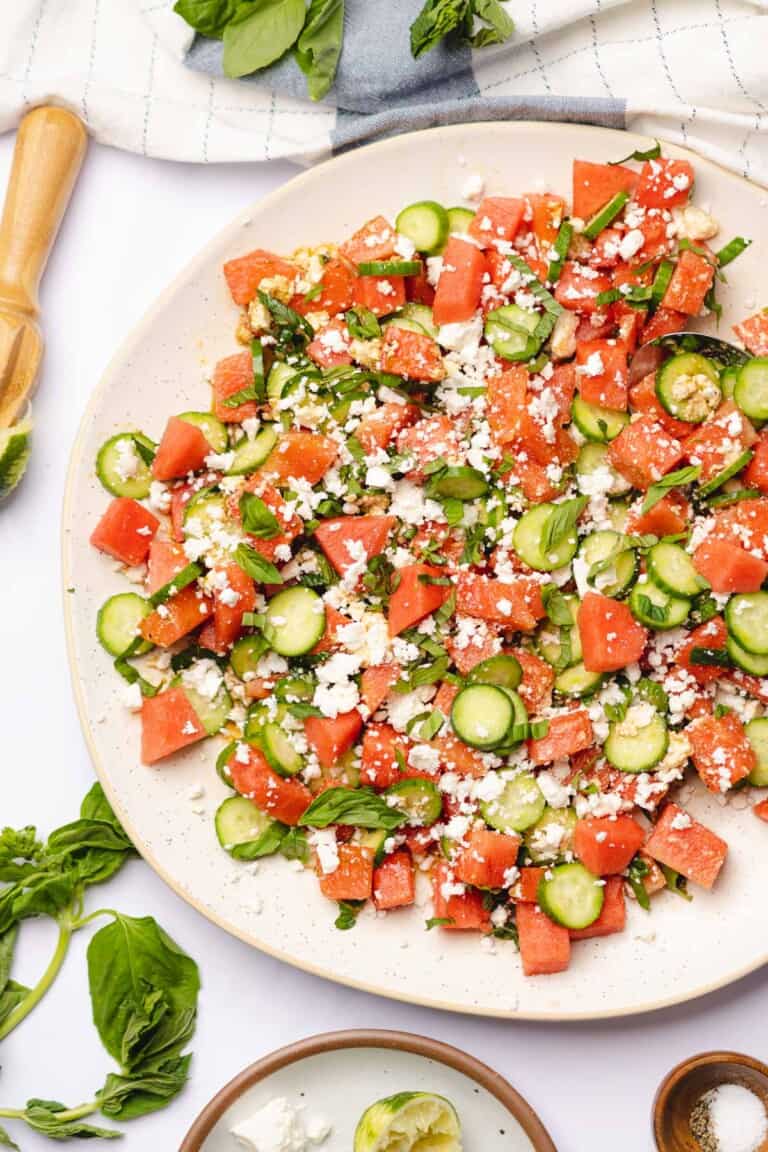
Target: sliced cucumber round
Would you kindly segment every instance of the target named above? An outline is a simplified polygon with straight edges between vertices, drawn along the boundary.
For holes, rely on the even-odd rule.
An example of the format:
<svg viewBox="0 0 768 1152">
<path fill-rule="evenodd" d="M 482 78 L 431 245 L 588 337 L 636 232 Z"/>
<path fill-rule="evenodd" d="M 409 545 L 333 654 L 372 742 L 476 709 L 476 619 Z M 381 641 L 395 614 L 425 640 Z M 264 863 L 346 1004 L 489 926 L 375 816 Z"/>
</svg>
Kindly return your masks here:
<svg viewBox="0 0 768 1152">
<path fill-rule="evenodd" d="M 748 776 L 749 783 L 756 787 L 768 787 L 768 717 L 761 717 L 750 720 L 745 727 L 745 732 L 756 757 L 757 763 Z"/>
<path fill-rule="evenodd" d="M 691 606 L 690 600 L 671 596 L 649 579 L 644 579 L 637 582 L 632 589 L 628 602 L 631 610 L 636 619 L 648 627 L 658 630 L 664 630 L 679 626 L 687 619 Z"/>
<path fill-rule="evenodd" d="M 615 439 L 630 420 L 629 413 L 619 410 L 604 409 L 586 402 L 577 393 L 572 403 L 571 414 L 573 422 L 581 433 L 590 441 L 606 443 Z"/>
<path fill-rule="evenodd" d="M 689 555 L 683 548 L 674 543 L 662 541 L 650 549 L 647 556 L 647 566 L 649 574 L 656 585 L 671 596 L 687 598 L 696 597 L 709 588 L 709 583 L 697 572 Z"/>
<path fill-rule="evenodd" d="M 545 799 L 532 773 L 523 773 L 505 781 L 503 788 L 494 799 L 479 801 L 479 810 L 487 824 L 498 831 L 506 833 L 516 833 L 524 831 L 533 825 L 541 818 L 546 806 Z M 491 772 L 488 777 L 499 775 Z"/>
<path fill-rule="evenodd" d="M 598 471 L 608 471 L 613 481 L 607 495 L 614 496 L 624 495 L 631 490 L 631 484 L 613 468 L 608 459 L 608 443 L 591 441 L 581 446 L 575 466 L 575 470 L 578 476 L 589 476 Z"/>
<path fill-rule="evenodd" d="M 230 476 L 245 475 L 254 471 L 266 461 L 273 449 L 278 439 L 274 425 L 264 425 L 251 440 L 245 436 L 234 445 L 234 458 L 226 474 Z"/>
<path fill-rule="evenodd" d="M 538 903 L 547 916 L 556 923 L 571 930 L 581 930 L 587 928 L 597 920 L 602 910 L 604 901 L 604 883 L 585 868 L 581 863 L 574 862 L 557 866 L 541 879 L 537 890 Z"/>
<path fill-rule="evenodd" d="M 750 463 L 754 454 L 751 449 L 747 449 L 740 453 L 720 472 L 707 481 L 699 485 L 698 495 L 703 498 L 707 498 L 744 470 Z"/>
<path fill-rule="evenodd" d="M 522 670 L 519 662 L 513 655 L 502 653 L 480 662 L 470 670 L 467 679 L 469 684 L 480 683 L 492 684 L 502 688 L 515 690 L 522 680 Z"/>
<path fill-rule="evenodd" d="M 229 447 L 229 439 L 226 426 L 212 414 L 208 412 L 189 411 L 180 414 L 178 418 L 200 429 L 214 452 L 222 453 Z"/>
<path fill-rule="evenodd" d="M 734 665 L 748 674 L 761 677 L 768 676 L 768 655 L 758 655 L 748 652 L 729 635 L 726 644 L 727 653 Z"/>
<path fill-rule="evenodd" d="M 520 518 L 515 528 L 513 539 L 513 546 L 519 557 L 530 567 L 538 571 L 552 571 L 562 567 L 570 561 L 576 553 L 578 545 L 578 536 L 575 526 L 556 546 L 544 551 L 547 525 L 557 506 L 549 503 L 543 503 L 527 510 Z"/>
<path fill-rule="evenodd" d="M 283 728 L 279 723 L 270 721 L 263 725 L 260 734 L 260 743 L 266 759 L 272 768 L 279 774 L 283 776 L 293 776 L 299 773 L 305 767 L 305 759 L 296 749 L 290 740 L 290 733 Z"/>
<path fill-rule="evenodd" d="M 414 203 L 403 209 L 396 218 L 395 223 L 396 231 L 411 240 L 417 250 L 428 255 L 438 252 L 444 244 L 449 232 L 449 217 L 445 208 L 436 201 L 427 200 Z"/>
<path fill-rule="evenodd" d="M 273 830 L 277 828 L 277 824 L 257 808 L 252 801 L 242 796 L 234 796 L 226 799 L 218 808 L 214 818 L 215 829 L 220 845 L 234 856 L 241 859 L 255 859 L 262 855 L 270 854 L 276 851 L 279 845 L 279 838 L 273 835 Z"/>
<path fill-rule="evenodd" d="M 749 419 L 761 422 L 768 420 L 768 357 L 758 357 L 750 360 L 740 368 L 734 390 L 734 401 Z"/>
<path fill-rule="evenodd" d="M 415 777 L 399 781 L 387 788 L 384 797 L 393 797 L 396 801 L 395 806 L 407 815 L 407 823 L 412 826 L 424 827 L 431 826 L 439 819 L 442 811 L 442 796 L 436 785 L 430 780 Z"/>
<path fill-rule="evenodd" d="M 515 709 L 508 693 L 493 684 L 472 684 L 459 691 L 454 700 L 451 711 L 451 722 L 456 735 L 468 745 L 482 749 L 491 749 L 503 743 L 515 720 Z"/>
<path fill-rule="evenodd" d="M 554 689 L 558 694 L 576 698 L 582 698 L 590 696 L 602 685 L 604 678 L 602 674 L 587 670 L 581 661 L 557 674 L 554 683 Z"/>
<path fill-rule="evenodd" d="M 606 757 L 613 766 L 626 773 L 649 772 L 661 761 L 667 752 L 669 738 L 665 719 L 649 705 L 643 703 L 631 706 L 623 720 L 612 724 L 603 750 Z"/>
<path fill-rule="evenodd" d="M 566 854 L 572 851 L 574 834 L 578 818 L 573 808 L 554 809 L 547 807 L 538 821 L 526 830 L 524 839 L 527 852 L 534 864 L 551 864 L 564 858 Z"/>
<path fill-rule="evenodd" d="M 99 641 L 109 654 L 115 657 L 123 655 L 139 635 L 139 623 L 153 611 L 152 606 L 148 600 L 136 593 L 127 592 L 114 595 L 105 602 L 98 612 L 96 629 Z M 144 641 L 136 654 L 149 651 L 152 645 Z"/>
<path fill-rule="evenodd" d="M 144 499 L 149 495 L 152 479 L 151 464 L 146 462 L 136 445 L 140 445 L 152 457 L 157 447 L 148 437 L 136 432 L 122 432 L 108 439 L 100 448 L 96 460 L 96 472 L 102 486 L 114 496 L 131 498 L 138 500 Z"/>
<path fill-rule="evenodd" d="M 691 423 L 702 423 L 717 409 L 722 399 L 719 372 L 714 362 L 697 353 L 683 353 L 672 357 L 660 366 L 656 374 L 656 395 L 667 412 L 677 419 Z"/>
<path fill-rule="evenodd" d="M 311 651 L 323 636 L 326 624 L 325 606 L 321 597 L 312 589 L 296 586 L 276 594 L 269 602 L 266 610 L 263 633 L 271 648 L 282 656 L 291 657 L 303 655 Z"/>
<path fill-rule="evenodd" d="M 728 602 L 725 611 L 725 619 L 729 632 L 740 646 L 748 652 L 757 655 L 768 655 L 768 592 L 760 591 L 752 593 L 745 593 L 733 595 Z"/>
<path fill-rule="evenodd" d="M 447 210 L 449 225 L 449 234 L 464 234 L 468 231 L 471 224 L 476 215 L 475 211 L 461 206 L 448 208 Z"/>
<path fill-rule="evenodd" d="M 428 496 L 440 499 L 455 499 L 466 502 L 475 500 L 485 495 L 488 491 L 489 486 L 487 477 L 480 470 L 466 466 L 449 466 L 432 478 L 427 486 Z"/>
<path fill-rule="evenodd" d="M 434 322 L 432 309 L 426 305 L 415 302 L 407 302 L 393 318 L 391 322 L 402 326 L 403 321 L 412 324 L 417 325 L 418 329 L 437 341 L 439 334 L 439 328 Z"/>
<path fill-rule="evenodd" d="M 230 653 L 230 665 L 237 676 L 242 680 L 255 677 L 257 673 L 257 666 L 269 646 L 261 633 L 242 637 L 235 642 Z"/>
<path fill-rule="evenodd" d="M 199 522 L 202 530 L 195 535 L 208 536 L 215 526 L 221 526 L 229 517 L 228 505 L 226 496 L 216 488 L 205 488 L 191 497 L 184 507 L 183 520 L 185 532 L 190 521 Z"/>
<path fill-rule="evenodd" d="M 588 566 L 587 582 L 602 594 L 611 597 L 621 596 L 630 589 L 637 577 L 639 570 L 639 561 L 636 551 L 632 549 L 626 537 L 613 530 L 600 530 L 585 538 L 580 545 L 579 554 Z"/>
<path fill-rule="evenodd" d="M 223 684 L 213 699 L 209 699 L 201 694 L 187 683 L 183 683 L 183 690 L 208 736 L 216 735 L 226 723 L 232 708 L 232 700 L 226 688 Z"/>
<path fill-rule="evenodd" d="M 739 368 L 735 366 L 728 366 L 721 371 L 720 376 L 720 383 L 723 399 L 728 399 L 733 397 L 739 372 Z"/>
<path fill-rule="evenodd" d="M 535 312 L 524 309 L 513 304 L 503 306 L 488 313 L 486 318 L 484 332 L 486 340 L 492 347 L 498 356 L 511 361 L 522 361 L 531 359 L 539 349 L 541 342 L 534 334 L 540 322 L 540 316 Z"/>
</svg>

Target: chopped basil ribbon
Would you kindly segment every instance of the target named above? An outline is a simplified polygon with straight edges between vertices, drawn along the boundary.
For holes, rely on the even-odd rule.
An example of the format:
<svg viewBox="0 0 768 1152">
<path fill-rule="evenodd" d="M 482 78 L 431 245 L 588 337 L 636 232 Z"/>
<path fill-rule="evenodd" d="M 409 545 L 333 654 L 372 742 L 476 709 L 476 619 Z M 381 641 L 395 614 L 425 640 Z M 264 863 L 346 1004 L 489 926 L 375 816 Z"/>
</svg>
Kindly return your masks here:
<svg viewBox="0 0 768 1152">
<path fill-rule="evenodd" d="M 254 339 L 251 343 L 251 347 L 253 374 L 253 383 L 245 388 L 240 390 L 222 402 L 225 408 L 235 408 L 251 401 L 262 401 L 265 397 L 265 376 L 263 346 L 260 339 Z"/>
<path fill-rule="evenodd" d="M 203 570 L 197 563 L 190 563 L 174 576 L 172 580 L 155 591 L 149 598 L 149 602 L 155 607 L 163 603 L 191 584 L 203 574 Z"/>
<path fill-rule="evenodd" d="M 690 657 L 690 661 L 691 665 L 700 666 L 725 667 L 729 667 L 731 663 L 726 649 L 721 649 L 702 647 L 695 647 L 691 650 Z"/>
<path fill-rule="evenodd" d="M 670 489 L 688 484 L 698 479 L 701 470 L 700 465 L 687 466 L 666 475 L 659 481 L 650 486 L 644 499 L 641 510 L 644 515 L 661 500 Z"/>
<path fill-rule="evenodd" d="M 738 236 L 733 239 L 716 253 L 716 259 L 720 268 L 724 267 L 733 261 L 751 245 L 752 240 Z"/>
<path fill-rule="evenodd" d="M 644 878 L 650 873 L 650 868 L 647 862 L 636 855 L 631 862 L 627 871 L 627 880 L 633 892 L 640 907 L 649 912 L 651 907 L 649 895 L 643 882 Z"/>
<path fill-rule="evenodd" d="M 433 917 L 425 920 L 425 927 L 427 931 L 429 931 L 436 927 L 453 925 L 455 922 L 453 918 L 449 917 Z"/>
<path fill-rule="evenodd" d="M 389 805 L 383 797 L 368 789 L 355 789 L 344 787 L 330 788 L 314 798 L 298 822 L 303 826 L 324 828 L 334 824 L 341 824 L 372 829 L 394 830 L 407 820 L 406 813 Z"/>
<path fill-rule="evenodd" d="M 358 914 L 364 905 L 366 901 L 338 901 L 338 907 L 339 911 L 333 926 L 342 931 L 349 930 L 355 926 Z"/>
<path fill-rule="evenodd" d="M 636 150 L 619 160 L 607 162 L 609 166 L 614 166 L 623 164 L 629 161 L 645 162 L 646 161 L 657 159 L 661 156 L 661 143 L 656 139 L 654 146 L 647 150 Z"/>
<path fill-rule="evenodd" d="M 661 304 L 675 270 L 674 264 L 669 260 L 664 259 L 660 263 L 653 280 L 651 287 L 650 303 L 652 311 L 655 311 Z"/>
<path fill-rule="evenodd" d="M 550 335 L 557 318 L 564 310 L 559 303 L 539 279 L 524 259 L 514 253 L 510 253 L 507 258 L 514 268 L 525 277 L 524 288 L 534 295 L 542 305 L 545 311 L 531 337 L 540 344 Z"/>
<path fill-rule="evenodd" d="M 592 241 L 618 217 L 629 200 L 629 193 L 622 189 L 612 197 L 605 206 L 596 213 L 587 223 L 581 234 Z"/>
<path fill-rule="evenodd" d="M 637 598 L 637 605 L 640 612 L 650 620 L 656 623 L 664 623 L 667 618 L 667 609 L 654 603 L 648 596 L 640 594 Z"/>
<path fill-rule="evenodd" d="M 156 452 L 156 445 L 151 446 L 145 442 L 143 438 L 137 435 L 131 437 L 135 449 L 145 465 L 148 467 L 153 463 Z"/>
<path fill-rule="evenodd" d="M 372 311 L 364 307 L 358 307 L 347 310 L 345 318 L 350 335 L 354 338 L 365 340 L 373 339 L 381 336 L 381 327 L 377 317 Z"/>
<path fill-rule="evenodd" d="M 358 271 L 361 275 L 384 276 L 411 276 L 418 275 L 422 270 L 421 260 L 405 260 L 401 261 L 389 260 L 362 262 L 358 264 Z"/>
<path fill-rule="evenodd" d="M 554 243 L 552 247 L 552 254 L 548 269 L 548 280 L 554 283 L 559 279 L 568 253 L 573 234 L 573 225 L 568 221 L 564 221 L 560 226 Z"/>
</svg>

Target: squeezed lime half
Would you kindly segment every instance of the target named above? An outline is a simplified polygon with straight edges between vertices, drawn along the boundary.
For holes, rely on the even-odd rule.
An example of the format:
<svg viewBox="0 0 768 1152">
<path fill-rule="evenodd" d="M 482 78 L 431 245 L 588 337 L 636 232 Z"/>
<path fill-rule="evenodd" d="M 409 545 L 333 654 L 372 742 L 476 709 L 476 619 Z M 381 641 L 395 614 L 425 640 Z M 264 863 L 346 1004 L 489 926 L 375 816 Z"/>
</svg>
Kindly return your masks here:
<svg viewBox="0 0 768 1152">
<path fill-rule="evenodd" d="M 370 1106 L 363 1114 L 357 1126 L 354 1142 L 354 1152 L 461 1152 L 461 1125 L 455 1108 L 445 1097 L 427 1092 L 402 1092 L 383 1099 Z"/>
</svg>

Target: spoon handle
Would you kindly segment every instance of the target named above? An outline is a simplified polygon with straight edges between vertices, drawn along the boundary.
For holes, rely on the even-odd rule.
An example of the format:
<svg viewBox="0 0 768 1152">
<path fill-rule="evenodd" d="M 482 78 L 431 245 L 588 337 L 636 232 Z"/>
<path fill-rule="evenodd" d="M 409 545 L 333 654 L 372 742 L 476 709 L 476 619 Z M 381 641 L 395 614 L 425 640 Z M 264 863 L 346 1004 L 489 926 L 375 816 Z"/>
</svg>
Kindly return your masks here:
<svg viewBox="0 0 768 1152">
<path fill-rule="evenodd" d="M 83 123 L 72 112 L 56 107 L 39 107 L 28 113 L 22 120 L 18 131 L 9 184 L 0 229 L 0 305 L 35 319 L 39 311 L 38 292 L 39 283 L 83 160 L 87 143 L 87 134 Z"/>
</svg>

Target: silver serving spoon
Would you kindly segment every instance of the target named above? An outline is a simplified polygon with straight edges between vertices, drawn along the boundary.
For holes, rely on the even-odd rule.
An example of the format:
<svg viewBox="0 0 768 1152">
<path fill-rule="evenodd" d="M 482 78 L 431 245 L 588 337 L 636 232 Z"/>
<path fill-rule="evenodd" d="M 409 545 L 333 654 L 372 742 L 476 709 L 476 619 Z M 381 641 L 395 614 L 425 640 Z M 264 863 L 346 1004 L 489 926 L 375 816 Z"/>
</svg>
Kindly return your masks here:
<svg viewBox="0 0 768 1152">
<path fill-rule="evenodd" d="M 662 362 L 671 356 L 688 352 L 694 352 L 716 361 L 726 367 L 739 366 L 749 360 L 749 354 L 727 341 L 708 335 L 692 332 L 678 332 L 659 337 L 641 346 L 637 351 L 631 362 L 630 383 L 636 383 L 646 375 L 656 370 Z"/>
</svg>

